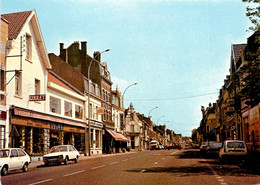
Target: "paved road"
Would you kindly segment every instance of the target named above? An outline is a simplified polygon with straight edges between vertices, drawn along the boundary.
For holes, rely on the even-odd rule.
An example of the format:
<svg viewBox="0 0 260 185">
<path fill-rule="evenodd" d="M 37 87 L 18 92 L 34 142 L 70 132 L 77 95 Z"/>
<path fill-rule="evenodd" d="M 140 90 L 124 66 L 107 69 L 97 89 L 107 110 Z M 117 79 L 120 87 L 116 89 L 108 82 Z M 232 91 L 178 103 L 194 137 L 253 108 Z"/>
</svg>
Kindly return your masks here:
<svg viewBox="0 0 260 185">
<path fill-rule="evenodd" d="M 1 179 L 3 185 L 20 184 L 18 185 L 29 184 L 33 185 L 40 184 L 122 184 L 259 184 L 260 182 L 259 174 L 242 169 L 234 165 L 225 165 L 219 164 L 217 160 L 213 158 L 202 158 L 197 150 L 161 150 L 159 151 L 144 151 L 140 152 L 101 158 L 93 158 L 89 160 L 82 160 L 77 164 L 71 163 L 68 165 L 55 165 L 47 167 L 42 165 L 35 168 L 30 168 L 27 173 L 18 172 L 9 174 Z"/>
</svg>

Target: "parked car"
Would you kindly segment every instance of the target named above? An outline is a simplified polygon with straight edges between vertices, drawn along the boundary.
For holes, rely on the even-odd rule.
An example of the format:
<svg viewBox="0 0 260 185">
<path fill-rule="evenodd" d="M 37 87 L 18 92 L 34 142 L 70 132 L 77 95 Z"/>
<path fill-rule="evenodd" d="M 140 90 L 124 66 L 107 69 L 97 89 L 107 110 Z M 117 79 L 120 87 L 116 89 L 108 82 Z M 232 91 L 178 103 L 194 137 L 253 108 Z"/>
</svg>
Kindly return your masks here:
<svg viewBox="0 0 260 185">
<path fill-rule="evenodd" d="M 177 144 L 173 144 L 168 146 L 167 147 L 168 150 L 173 149 L 179 149 L 180 150 L 182 148 L 181 145 Z"/>
<path fill-rule="evenodd" d="M 206 151 L 206 149 L 208 142 L 202 142 L 200 148 L 200 153 L 204 154 Z"/>
<path fill-rule="evenodd" d="M 78 163 L 78 159 L 80 156 L 79 152 L 75 149 L 75 147 L 71 145 L 59 145 L 51 148 L 50 153 L 43 156 L 43 161 L 46 166 L 47 166 L 52 163 L 56 163 L 60 164 L 63 162 L 66 166 L 68 163 L 68 161 L 73 161 L 76 163 Z"/>
<path fill-rule="evenodd" d="M 208 143 L 206 149 L 206 154 L 218 154 L 221 147 L 222 147 L 222 143 L 221 142 L 211 141 L 209 142 Z"/>
<path fill-rule="evenodd" d="M 160 149 L 159 146 L 159 142 L 155 140 L 151 140 L 153 141 L 150 141 L 150 150 L 159 150 Z"/>
<path fill-rule="evenodd" d="M 18 170 L 22 169 L 25 173 L 26 172 L 28 171 L 28 167 L 31 162 L 30 156 L 22 149 L 20 148 L 6 148 L 4 149 L 0 149 L 0 166 L 1 174 L 4 176 L 8 174 L 8 171 Z"/>
<path fill-rule="evenodd" d="M 245 160 L 248 154 L 246 145 L 244 141 L 238 140 L 227 140 L 223 142 L 222 147 L 219 152 L 219 159 L 222 163 L 222 161 L 230 160 L 234 160 L 238 161 Z"/>
</svg>

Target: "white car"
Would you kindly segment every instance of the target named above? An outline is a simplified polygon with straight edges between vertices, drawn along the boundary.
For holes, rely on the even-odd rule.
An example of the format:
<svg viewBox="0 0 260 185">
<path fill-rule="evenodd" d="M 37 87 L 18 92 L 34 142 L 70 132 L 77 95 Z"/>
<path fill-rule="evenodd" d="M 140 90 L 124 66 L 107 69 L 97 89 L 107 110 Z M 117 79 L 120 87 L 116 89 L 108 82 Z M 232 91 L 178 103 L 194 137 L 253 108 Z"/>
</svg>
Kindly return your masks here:
<svg viewBox="0 0 260 185">
<path fill-rule="evenodd" d="M 51 148 L 50 153 L 43 156 L 43 161 L 46 166 L 47 166 L 52 163 L 56 163 L 60 164 L 63 162 L 66 166 L 68 163 L 68 161 L 73 161 L 76 163 L 78 163 L 78 159 L 80 155 L 78 151 L 76 150 L 74 146 L 70 145 L 59 145 Z"/>
<path fill-rule="evenodd" d="M 248 154 L 246 145 L 244 141 L 238 140 L 227 140 L 225 141 L 224 141 L 221 148 L 219 152 L 219 159 L 220 161 L 231 160 L 244 160 L 247 155 Z"/>
<path fill-rule="evenodd" d="M 3 176 L 7 175 L 8 171 L 16 170 L 20 170 L 21 169 L 25 172 L 29 171 L 28 170 L 28 167 L 31 161 L 30 157 L 25 151 L 20 148 L 7 148 L 3 149 L 0 149 L 0 167 L 1 173 Z"/>
</svg>

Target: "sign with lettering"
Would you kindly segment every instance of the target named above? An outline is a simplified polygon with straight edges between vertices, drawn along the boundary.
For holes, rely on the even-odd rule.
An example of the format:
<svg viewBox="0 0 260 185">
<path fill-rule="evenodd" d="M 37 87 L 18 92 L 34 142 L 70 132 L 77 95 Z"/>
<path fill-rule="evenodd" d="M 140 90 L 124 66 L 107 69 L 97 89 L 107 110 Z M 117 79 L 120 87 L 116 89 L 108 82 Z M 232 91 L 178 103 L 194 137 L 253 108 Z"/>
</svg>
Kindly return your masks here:
<svg viewBox="0 0 260 185">
<path fill-rule="evenodd" d="M 50 123 L 50 129 L 60 130 L 64 130 L 64 125 L 62 124 L 54 123 Z"/>
<path fill-rule="evenodd" d="M 29 95 L 29 101 L 45 101 L 46 99 L 46 95 L 44 94 L 40 95 Z"/>
</svg>

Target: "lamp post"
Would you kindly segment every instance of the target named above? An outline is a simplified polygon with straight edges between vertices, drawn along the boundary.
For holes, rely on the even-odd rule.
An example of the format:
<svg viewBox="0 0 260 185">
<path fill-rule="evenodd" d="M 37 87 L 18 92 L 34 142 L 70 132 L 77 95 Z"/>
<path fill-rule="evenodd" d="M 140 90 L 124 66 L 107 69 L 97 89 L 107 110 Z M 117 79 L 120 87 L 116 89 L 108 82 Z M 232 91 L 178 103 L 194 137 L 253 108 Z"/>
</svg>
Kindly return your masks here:
<svg viewBox="0 0 260 185">
<path fill-rule="evenodd" d="M 151 109 L 148 114 L 148 120 L 150 115 L 150 114 L 152 111 L 153 110 L 158 108 L 159 107 L 155 107 Z"/>
<path fill-rule="evenodd" d="M 87 142 L 86 137 L 85 138 L 85 148 L 88 145 L 88 153 L 90 157 L 91 154 L 91 134 L 90 119 L 90 113 L 91 115 L 90 110 L 90 69 L 93 62 L 96 58 L 96 57 L 101 55 L 103 53 L 111 51 L 109 50 L 111 49 L 107 49 L 99 53 L 93 57 L 88 67 L 88 130 L 89 128 L 88 138 L 89 142 Z M 85 130 L 85 136 L 87 135 L 87 127 Z M 87 150 L 85 149 L 85 155 L 87 155 Z"/>
<path fill-rule="evenodd" d="M 158 118 L 157 122 L 157 126 L 158 126 L 159 120 L 163 117 L 165 116 L 162 116 Z"/>
<path fill-rule="evenodd" d="M 134 83 L 132 84 L 127 87 L 126 88 L 123 93 L 122 96 L 122 101 L 123 115 L 123 136 L 124 134 L 125 120 L 125 116 L 124 105 L 124 95 L 126 91 L 126 90 L 132 86 L 137 85 L 137 83 Z"/>
</svg>

